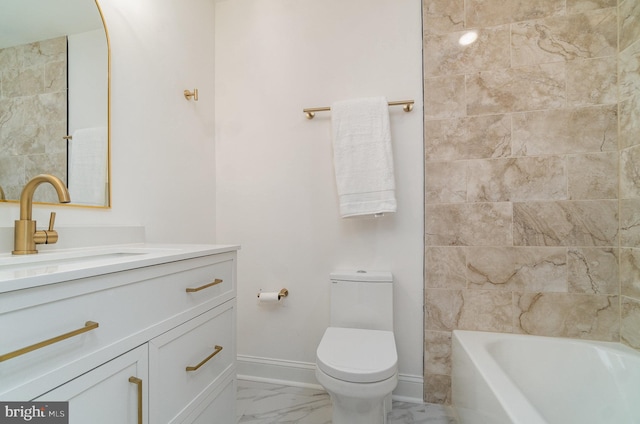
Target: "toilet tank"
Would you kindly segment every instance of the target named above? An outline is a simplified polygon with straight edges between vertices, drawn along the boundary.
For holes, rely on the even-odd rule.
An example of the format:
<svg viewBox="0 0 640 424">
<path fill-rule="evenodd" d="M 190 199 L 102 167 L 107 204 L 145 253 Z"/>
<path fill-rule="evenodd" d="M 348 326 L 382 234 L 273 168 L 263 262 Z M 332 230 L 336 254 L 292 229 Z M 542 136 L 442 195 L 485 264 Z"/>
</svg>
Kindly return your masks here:
<svg viewBox="0 0 640 424">
<path fill-rule="evenodd" d="M 373 271 L 338 271 L 330 274 L 331 282 L 331 309 L 330 326 L 337 327 L 356 328 L 393 331 L 393 287 L 392 282 L 393 278 L 391 272 Z"/>
</svg>

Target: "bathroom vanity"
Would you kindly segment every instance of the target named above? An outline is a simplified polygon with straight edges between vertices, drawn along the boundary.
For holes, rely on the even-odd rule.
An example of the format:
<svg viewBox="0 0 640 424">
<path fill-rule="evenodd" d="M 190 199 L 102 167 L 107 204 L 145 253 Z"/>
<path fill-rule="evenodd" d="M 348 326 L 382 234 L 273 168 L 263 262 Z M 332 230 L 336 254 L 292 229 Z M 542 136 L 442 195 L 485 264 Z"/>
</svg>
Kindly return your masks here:
<svg viewBox="0 0 640 424">
<path fill-rule="evenodd" d="M 236 367 L 236 246 L 194 245 L 153 245 L 140 244 L 85 249 L 52 251 L 21 257 L 0 254 L 0 401 L 69 401 L 69 423 L 150 424 L 181 423 L 235 423 Z"/>
</svg>

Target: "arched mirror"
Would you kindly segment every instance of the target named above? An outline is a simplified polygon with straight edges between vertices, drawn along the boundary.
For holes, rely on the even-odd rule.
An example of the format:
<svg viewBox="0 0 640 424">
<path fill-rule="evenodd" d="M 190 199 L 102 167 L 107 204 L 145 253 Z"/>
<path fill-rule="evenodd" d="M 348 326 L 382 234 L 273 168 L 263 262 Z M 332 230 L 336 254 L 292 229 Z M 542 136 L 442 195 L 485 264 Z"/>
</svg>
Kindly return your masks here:
<svg viewBox="0 0 640 424">
<path fill-rule="evenodd" d="M 109 49 L 108 36 L 97 0 L 1 0 L 0 5 L 0 165 L 0 196 L 6 201 L 18 201 L 23 186 L 34 176 L 43 173 L 56 175 L 67 183 L 71 197 L 71 204 L 92 207 L 110 207 L 110 198 Z M 35 202 L 58 203 L 54 188 L 43 185 L 36 191 Z"/>
</svg>

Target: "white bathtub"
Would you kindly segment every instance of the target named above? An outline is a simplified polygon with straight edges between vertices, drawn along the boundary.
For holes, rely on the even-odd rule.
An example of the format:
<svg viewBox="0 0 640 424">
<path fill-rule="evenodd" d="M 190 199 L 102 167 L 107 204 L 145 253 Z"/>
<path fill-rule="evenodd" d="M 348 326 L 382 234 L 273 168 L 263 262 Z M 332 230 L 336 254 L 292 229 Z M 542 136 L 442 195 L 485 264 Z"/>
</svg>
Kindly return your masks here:
<svg viewBox="0 0 640 424">
<path fill-rule="evenodd" d="M 455 330 L 453 334 L 452 368 L 452 403 L 462 424 L 640 424 L 640 353 L 621 344 L 524 335 L 492 333 Z"/>
</svg>

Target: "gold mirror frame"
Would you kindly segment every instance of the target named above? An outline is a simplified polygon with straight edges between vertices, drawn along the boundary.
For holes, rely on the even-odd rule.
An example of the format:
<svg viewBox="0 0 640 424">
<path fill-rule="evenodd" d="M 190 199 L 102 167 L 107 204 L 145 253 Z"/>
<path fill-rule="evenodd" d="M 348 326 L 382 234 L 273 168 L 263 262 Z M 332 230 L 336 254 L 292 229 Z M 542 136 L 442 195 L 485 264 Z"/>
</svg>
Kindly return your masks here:
<svg viewBox="0 0 640 424">
<path fill-rule="evenodd" d="M 107 183 L 107 190 L 105 190 L 105 203 L 102 205 L 74 204 L 72 198 L 70 203 L 65 204 L 45 202 L 38 202 L 34 201 L 34 204 L 49 205 L 54 204 L 58 206 L 82 208 L 95 209 L 108 209 L 112 207 L 112 180 L 111 151 L 111 46 L 108 28 L 105 19 L 103 12 L 98 0 L 93 0 L 101 19 L 107 46 L 107 121 L 106 125 L 107 131 L 107 155 L 106 159 Z M 4 199 L 4 193 L 0 192 L 0 203 L 19 203 L 19 199 Z"/>
</svg>

